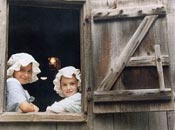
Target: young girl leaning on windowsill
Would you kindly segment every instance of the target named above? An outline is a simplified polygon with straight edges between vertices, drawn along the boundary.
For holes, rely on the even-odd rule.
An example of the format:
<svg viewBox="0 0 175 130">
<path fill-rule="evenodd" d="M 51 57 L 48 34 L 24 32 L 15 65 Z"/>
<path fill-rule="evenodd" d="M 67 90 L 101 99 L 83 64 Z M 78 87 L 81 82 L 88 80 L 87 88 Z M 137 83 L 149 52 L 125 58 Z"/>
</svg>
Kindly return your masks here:
<svg viewBox="0 0 175 130">
<path fill-rule="evenodd" d="M 34 82 L 38 80 L 37 74 L 40 73 L 39 65 L 37 61 L 29 54 L 25 53 L 16 53 L 18 54 L 13 54 L 9 59 L 7 63 L 8 67 L 7 74 L 8 79 L 7 80 L 7 101 L 6 110 L 9 112 L 35 112 L 39 111 L 39 108 L 31 102 L 34 100 L 34 97 L 31 97 L 27 91 L 27 90 L 24 89 L 22 85 Z"/>
<path fill-rule="evenodd" d="M 69 67 L 65 67 L 59 70 L 56 76 L 56 77 L 53 82 L 55 86 L 54 89 L 61 97 L 66 97 L 60 101 L 57 101 L 52 104 L 52 105 L 47 107 L 46 112 L 60 113 L 61 112 L 81 112 L 81 95 L 79 91 L 80 91 L 81 80 L 80 77 L 80 70 L 75 68 L 72 66 L 67 66 Z"/>
</svg>

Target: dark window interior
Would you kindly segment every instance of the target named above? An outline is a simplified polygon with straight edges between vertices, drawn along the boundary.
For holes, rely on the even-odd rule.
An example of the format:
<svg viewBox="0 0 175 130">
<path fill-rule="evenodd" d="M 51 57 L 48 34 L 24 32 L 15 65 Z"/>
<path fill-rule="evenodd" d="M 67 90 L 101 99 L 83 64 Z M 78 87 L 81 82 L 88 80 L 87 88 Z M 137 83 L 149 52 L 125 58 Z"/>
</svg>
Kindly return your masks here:
<svg viewBox="0 0 175 130">
<path fill-rule="evenodd" d="M 42 72 L 38 75 L 39 79 L 37 82 L 30 84 L 24 86 L 24 88 L 28 90 L 30 94 L 36 98 L 34 103 L 40 107 L 40 111 L 45 111 L 46 107 L 56 101 L 62 99 L 56 93 L 53 89 L 54 85 L 53 84 L 53 80 L 58 68 L 71 65 L 77 67 L 75 68 L 80 68 L 80 20 L 79 22 L 80 16 L 80 10 L 63 9 L 49 8 L 38 7 L 18 6 L 10 5 L 9 10 L 9 28 L 8 55 L 21 52 L 26 52 L 34 56 L 34 57 L 40 64 L 40 68 Z M 60 62 L 60 66 L 56 68 L 49 65 L 48 58 L 53 56 L 59 58 Z M 41 80 L 41 77 L 47 77 L 47 80 Z"/>
</svg>

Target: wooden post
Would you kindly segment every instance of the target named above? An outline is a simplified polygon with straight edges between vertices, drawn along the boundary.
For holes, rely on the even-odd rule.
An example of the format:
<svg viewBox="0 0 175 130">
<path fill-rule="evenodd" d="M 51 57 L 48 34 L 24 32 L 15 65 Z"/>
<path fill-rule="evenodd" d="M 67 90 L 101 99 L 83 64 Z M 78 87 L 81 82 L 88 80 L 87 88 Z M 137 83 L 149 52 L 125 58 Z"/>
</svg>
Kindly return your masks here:
<svg viewBox="0 0 175 130">
<path fill-rule="evenodd" d="M 156 62 L 157 70 L 159 79 L 160 91 L 163 91 L 165 88 L 164 77 L 162 64 L 161 55 L 160 49 L 160 45 L 155 45 L 154 48 L 155 48 L 155 52 Z"/>
<path fill-rule="evenodd" d="M 4 111 L 5 107 L 4 108 L 5 104 L 5 95 L 4 91 L 5 93 L 5 89 L 4 85 L 5 86 L 6 65 L 6 61 L 7 45 L 7 11 L 8 9 L 7 4 L 7 0 L 0 0 L 0 113 Z"/>
</svg>

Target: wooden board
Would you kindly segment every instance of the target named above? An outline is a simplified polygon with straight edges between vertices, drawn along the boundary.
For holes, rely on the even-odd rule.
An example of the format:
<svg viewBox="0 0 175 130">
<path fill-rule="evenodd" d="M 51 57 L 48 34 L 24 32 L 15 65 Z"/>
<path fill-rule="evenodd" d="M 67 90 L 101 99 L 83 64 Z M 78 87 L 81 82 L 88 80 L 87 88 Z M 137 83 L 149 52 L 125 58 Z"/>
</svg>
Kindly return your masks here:
<svg viewBox="0 0 175 130">
<path fill-rule="evenodd" d="M 82 113 L 61 113 L 57 114 L 44 112 L 24 113 L 10 112 L 6 112 L 1 114 L 0 115 L 0 122 L 85 122 L 86 120 L 86 115 L 85 115 Z"/>
<path fill-rule="evenodd" d="M 0 112 L 3 112 L 5 107 L 4 108 L 5 104 L 5 98 L 4 100 L 5 95 L 4 90 L 5 92 L 5 88 L 4 85 L 5 87 L 6 77 L 5 79 L 6 75 L 6 64 L 7 48 L 7 20 L 8 15 L 7 12 L 8 11 L 7 4 L 7 0 L 1 0 L 0 3 Z"/>
</svg>

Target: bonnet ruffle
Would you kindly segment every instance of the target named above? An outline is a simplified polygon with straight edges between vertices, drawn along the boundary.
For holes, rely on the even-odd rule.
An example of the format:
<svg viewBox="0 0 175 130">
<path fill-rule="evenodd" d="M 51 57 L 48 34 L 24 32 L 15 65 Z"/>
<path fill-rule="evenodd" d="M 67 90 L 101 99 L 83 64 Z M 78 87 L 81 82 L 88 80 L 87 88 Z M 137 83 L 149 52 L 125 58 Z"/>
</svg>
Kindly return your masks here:
<svg viewBox="0 0 175 130">
<path fill-rule="evenodd" d="M 14 70 L 15 71 L 19 71 L 21 66 L 26 66 L 30 64 L 31 62 L 32 64 L 32 76 L 30 81 L 28 82 L 30 83 L 34 82 L 38 80 L 37 74 L 39 74 L 41 72 L 39 68 L 39 64 L 30 54 L 24 53 L 16 53 L 18 54 L 13 54 L 9 59 L 7 63 L 8 67 L 9 67 L 7 71 L 7 76 L 9 77 L 13 77 Z"/>
<path fill-rule="evenodd" d="M 67 67 L 65 67 L 57 71 L 59 72 L 57 73 L 55 78 L 53 82 L 54 84 L 54 89 L 61 97 L 65 97 L 63 94 L 62 90 L 61 89 L 60 82 L 61 76 L 63 76 L 67 78 L 72 78 L 73 75 L 73 73 L 78 81 L 78 88 L 80 92 L 81 87 L 80 89 L 81 83 L 81 79 L 80 75 L 81 77 L 80 70 L 75 68 L 76 67 L 70 66 Z"/>
</svg>

